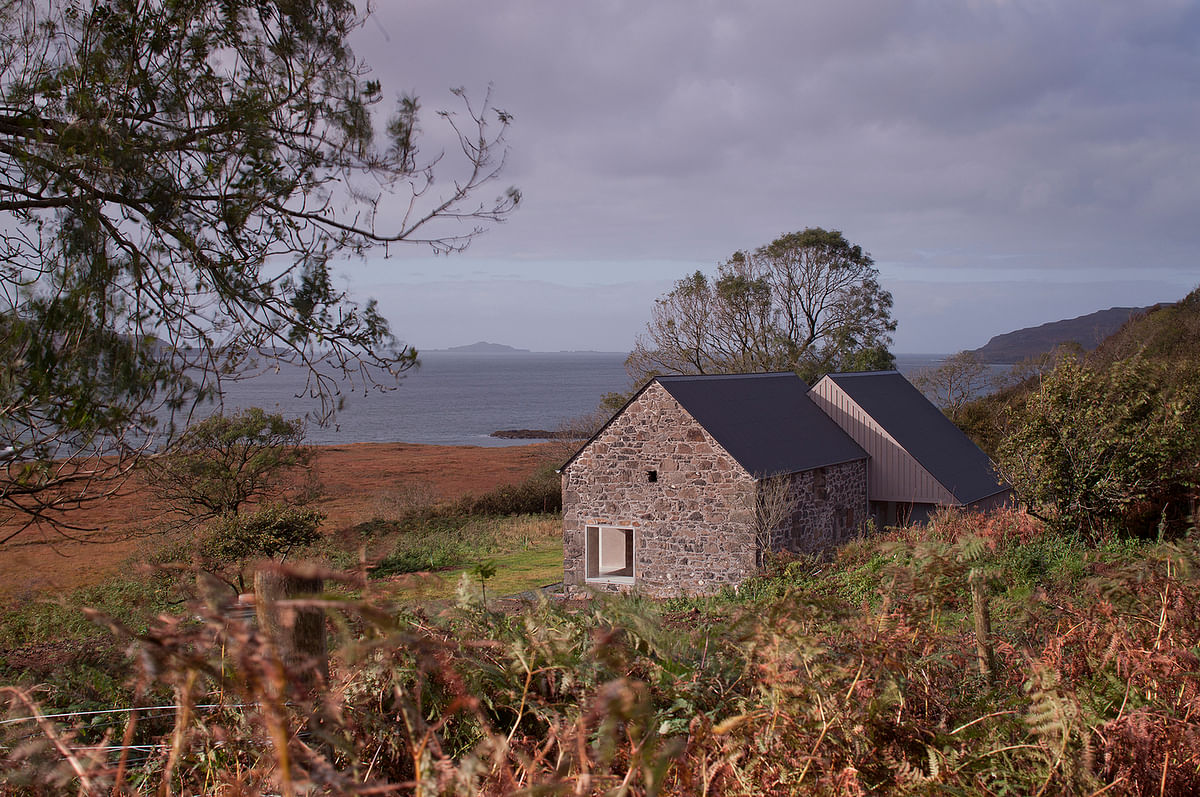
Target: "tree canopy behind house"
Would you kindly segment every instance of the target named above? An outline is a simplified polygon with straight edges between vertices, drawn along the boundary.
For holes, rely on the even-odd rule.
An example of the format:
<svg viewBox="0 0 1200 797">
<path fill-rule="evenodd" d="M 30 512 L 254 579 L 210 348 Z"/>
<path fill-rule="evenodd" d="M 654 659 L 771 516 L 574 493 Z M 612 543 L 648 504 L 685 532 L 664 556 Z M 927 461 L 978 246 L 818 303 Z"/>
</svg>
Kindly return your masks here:
<svg viewBox="0 0 1200 797">
<path fill-rule="evenodd" d="M 873 259 L 859 245 L 851 244 L 840 231 L 812 228 L 784 235 L 755 250 L 737 252 L 711 277 L 700 271 L 679 280 L 671 291 L 656 301 L 651 319 L 625 364 L 634 383 L 641 384 L 654 375 L 794 371 L 810 382 L 827 371 L 872 370 L 894 367 L 894 359 L 889 350 L 896 324 L 891 317 L 892 297 L 880 284 Z"/>
</svg>

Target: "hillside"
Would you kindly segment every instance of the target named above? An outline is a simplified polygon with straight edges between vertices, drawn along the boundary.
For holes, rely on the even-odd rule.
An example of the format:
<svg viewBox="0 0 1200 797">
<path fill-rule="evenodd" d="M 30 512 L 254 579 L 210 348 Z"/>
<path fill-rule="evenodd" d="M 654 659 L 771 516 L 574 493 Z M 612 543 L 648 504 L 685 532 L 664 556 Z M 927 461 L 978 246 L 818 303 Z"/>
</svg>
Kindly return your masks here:
<svg viewBox="0 0 1200 797">
<path fill-rule="evenodd" d="M 1094 364 L 1107 364 L 1139 353 L 1156 360 L 1168 362 L 1195 361 L 1200 348 L 1200 287 L 1176 303 L 1149 308 L 1149 312 L 1132 318 L 1102 342 L 1088 357 Z"/>
<path fill-rule="evenodd" d="M 1023 406 L 1027 398 L 1039 383 L 1040 374 L 1053 365 L 1054 357 L 1038 357 L 1051 351 L 1059 344 L 1071 339 L 1062 329 L 1095 330 L 1124 316 L 1123 320 L 1099 343 L 1083 344 L 1086 351 L 1085 363 L 1103 368 L 1139 353 L 1150 360 L 1162 363 L 1194 362 L 1200 347 L 1200 288 L 1177 302 L 1138 309 L 1116 308 L 1068 320 L 997 336 L 975 354 L 986 362 L 1030 362 L 1019 368 L 1021 377 L 987 395 L 980 396 L 963 407 L 956 422 L 985 452 L 994 457 L 1004 432 L 1004 416 L 1009 410 Z M 1100 320 L 1089 327 L 1088 319 Z M 1033 353 L 1025 356 L 1018 351 L 1028 351 Z M 1026 349 L 1020 348 L 1022 335 Z M 1034 342 L 1040 334 L 1041 343 Z"/>
<path fill-rule="evenodd" d="M 165 580 L 129 579 L 58 602 L 27 602 L 0 624 L 0 680 L 40 699 L 40 716 L 16 701 L 0 726 L 0 793 L 154 794 L 173 763 L 176 793 L 281 793 L 279 771 L 293 774 L 296 793 L 583 794 L 684 795 L 1093 795 L 1151 797 L 1200 794 L 1196 640 L 1200 635 L 1200 549 L 1196 540 L 1088 545 L 1052 532 L 1015 509 L 990 515 L 942 514 L 929 528 L 889 529 L 823 557 L 779 558 L 762 575 L 715 596 L 660 603 L 633 594 L 580 601 L 497 599 L 505 573 L 536 557 L 561 560 L 555 517 L 506 519 L 487 563 L 432 603 L 424 591 L 435 575 L 418 573 L 452 541 L 443 525 L 416 521 L 394 537 L 397 549 L 367 575 L 327 584 L 329 686 L 314 695 L 309 661 L 281 658 L 269 637 L 203 601 L 168 608 L 178 589 Z M 70 605 L 98 605 L 133 633 L 70 620 Z M 135 683 L 163 702 L 134 723 L 112 708 L 131 705 Z M 106 788 L 29 790 L 29 784 L 65 784 L 75 771 Z M 112 788 L 112 763 L 136 744 L 127 760 L 129 788 Z M 346 545 L 363 545 L 362 531 L 399 524 L 375 522 L 344 536 Z M 476 519 L 458 529 L 474 535 L 500 521 Z M 429 773 L 429 790 L 412 789 L 417 765 Z M 64 737 L 90 754 L 69 759 L 73 748 L 52 742 Z M 357 563 L 357 553 L 341 551 L 332 560 Z M 312 752 L 319 740 L 337 756 Z M 169 695 L 188 708 L 174 712 Z"/>
<path fill-rule="evenodd" d="M 1069 319 L 1047 323 L 995 336 L 986 344 L 973 352 L 981 361 L 989 363 L 1016 363 L 1051 351 L 1061 344 L 1075 342 L 1081 345 L 1085 351 L 1092 351 L 1106 338 L 1113 334 L 1132 318 L 1161 306 L 1139 308 L 1116 307 Z"/>
</svg>

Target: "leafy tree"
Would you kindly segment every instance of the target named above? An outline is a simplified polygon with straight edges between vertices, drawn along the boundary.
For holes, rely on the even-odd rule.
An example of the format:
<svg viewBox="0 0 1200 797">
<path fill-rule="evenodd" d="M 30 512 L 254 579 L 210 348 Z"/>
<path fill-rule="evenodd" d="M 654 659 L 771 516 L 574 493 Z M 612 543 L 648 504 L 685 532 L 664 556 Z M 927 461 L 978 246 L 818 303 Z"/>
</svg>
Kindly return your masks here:
<svg viewBox="0 0 1200 797">
<path fill-rule="evenodd" d="M 637 384 L 656 374 L 701 374 L 793 370 L 810 380 L 829 370 L 869 370 L 893 367 L 895 361 L 888 349 L 896 324 L 891 318 L 892 296 L 881 287 L 872 258 L 838 231 L 810 228 L 783 236 L 751 252 L 738 252 L 720 266 L 714 279 L 699 271 L 678 281 L 667 295 L 657 300 L 644 335 L 639 338 L 625 366 Z"/>
<path fill-rule="evenodd" d="M 251 408 L 231 415 L 217 414 L 187 427 L 173 450 L 147 461 L 150 489 L 174 512 L 196 521 L 235 516 L 247 501 L 280 497 L 283 479 L 289 472 L 308 465 L 312 458 L 312 449 L 304 445 L 305 425 L 303 419 L 286 419 L 279 413 L 268 414 L 259 408 Z"/>
<path fill-rule="evenodd" d="M 144 450 L 170 436 L 174 416 L 219 393 L 221 381 L 239 375 L 258 354 L 309 366 L 312 392 L 328 400 L 340 371 L 374 382 L 413 366 L 417 352 L 395 344 L 374 303 L 356 304 L 334 285 L 332 263 L 404 241 L 447 253 L 464 248 L 486 223 L 503 220 L 520 202 L 515 188 L 483 201 L 478 195 L 499 176 L 509 115 L 456 90 L 464 112 L 439 114 L 455 137 L 462 159 L 420 151 L 422 111 L 416 97 L 401 97 L 378 142 L 373 114 L 384 93 L 346 43 L 364 19 L 352 0 L 4 0 L 0 5 L 0 447 L 0 506 L 31 517 L 102 494 L 96 484 L 126 472 Z"/>
<path fill-rule="evenodd" d="M 1058 345 L 1052 350 L 1015 364 L 1008 372 L 995 375 L 988 386 L 992 389 L 986 392 L 981 390 L 947 413 L 962 430 L 995 461 L 1000 443 L 1007 433 L 1006 420 L 1010 412 L 1019 411 L 1028 396 L 1039 388 L 1044 375 L 1052 371 L 1065 360 L 1084 358 L 1086 354 L 1079 343 L 1071 342 Z M 921 386 L 919 374 L 913 381 L 937 402 L 936 392 L 931 393 L 929 386 Z"/>
<path fill-rule="evenodd" d="M 1200 442 L 1194 432 L 1200 423 L 1200 380 L 1195 369 L 1180 371 L 1137 356 L 1095 369 L 1068 358 L 1043 377 L 1040 387 L 1009 411 L 1009 432 L 1000 445 L 998 467 L 1035 514 L 1067 530 L 1096 536 L 1118 528 L 1134 533 L 1175 532 L 1185 526 L 1200 483 Z"/>
</svg>

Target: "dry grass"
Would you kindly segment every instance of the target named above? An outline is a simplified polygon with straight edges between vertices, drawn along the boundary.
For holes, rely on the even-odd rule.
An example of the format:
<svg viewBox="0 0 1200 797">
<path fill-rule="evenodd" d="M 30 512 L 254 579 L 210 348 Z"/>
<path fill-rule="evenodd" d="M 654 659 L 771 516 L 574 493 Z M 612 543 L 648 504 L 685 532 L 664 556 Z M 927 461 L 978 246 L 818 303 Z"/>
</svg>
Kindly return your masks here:
<svg viewBox="0 0 1200 797">
<path fill-rule="evenodd" d="M 360 512 L 355 522 L 359 523 L 374 520 L 399 521 L 408 516 L 427 510 L 440 502 L 441 498 L 436 486 L 427 481 L 415 480 L 402 482 L 374 494 Z"/>
</svg>

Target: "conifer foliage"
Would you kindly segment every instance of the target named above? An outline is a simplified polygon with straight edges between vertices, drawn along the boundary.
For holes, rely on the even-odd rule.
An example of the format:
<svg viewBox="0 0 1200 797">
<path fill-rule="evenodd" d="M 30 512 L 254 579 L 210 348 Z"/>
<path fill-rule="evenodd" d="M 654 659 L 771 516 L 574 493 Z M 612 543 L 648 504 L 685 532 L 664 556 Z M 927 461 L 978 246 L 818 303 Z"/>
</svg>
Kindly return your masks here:
<svg viewBox="0 0 1200 797">
<path fill-rule="evenodd" d="M 385 376 L 412 366 L 416 352 L 395 345 L 374 303 L 356 304 L 334 282 L 335 259 L 401 243 L 420 243 L 442 253 L 462 249 L 489 223 L 505 219 L 521 198 L 514 188 L 480 199 L 502 167 L 508 115 L 459 91 L 460 112 L 441 114 L 460 152 L 421 152 L 421 105 L 415 97 L 401 97 L 379 141 L 372 113 L 385 94 L 347 45 L 364 18 L 351 0 L 5 0 L 0 3 L 0 419 L 0 505 L 30 514 L 98 492 L 87 482 L 122 470 L 163 426 L 163 411 L 183 412 L 246 367 L 256 353 L 309 366 L 317 393 L 330 394 L 331 372 L 312 367 L 323 357 L 341 370 Z M 50 463 L 75 455 L 67 469 Z"/>
</svg>

